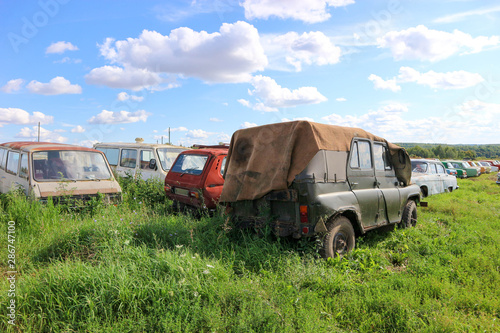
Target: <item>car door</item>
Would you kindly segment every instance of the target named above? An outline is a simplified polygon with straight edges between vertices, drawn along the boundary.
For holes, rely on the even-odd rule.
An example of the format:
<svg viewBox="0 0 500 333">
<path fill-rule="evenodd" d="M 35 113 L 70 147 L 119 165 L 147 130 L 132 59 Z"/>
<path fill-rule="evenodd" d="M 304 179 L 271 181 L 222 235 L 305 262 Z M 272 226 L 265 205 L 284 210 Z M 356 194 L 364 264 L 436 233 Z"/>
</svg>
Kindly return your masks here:
<svg viewBox="0 0 500 333">
<path fill-rule="evenodd" d="M 381 191 L 382 195 L 379 199 L 379 222 L 385 219 L 387 221 L 391 223 L 398 222 L 401 218 L 400 208 L 401 209 L 400 199 L 399 182 L 397 178 L 393 167 L 390 162 L 389 153 L 385 143 L 374 142 L 373 145 L 376 182 L 378 187 Z"/>
<path fill-rule="evenodd" d="M 376 225 L 379 219 L 379 201 L 381 201 L 382 194 L 377 185 L 372 157 L 372 149 L 370 140 L 358 139 L 354 139 L 351 145 L 350 157 L 348 167 L 348 181 L 352 191 L 356 197 L 358 202 L 362 220 L 361 222 L 364 228 Z"/>
<path fill-rule="evenodd" d="M 436 163 L 429 163 L 430 173 L 431 174 L 432 190 L 429 194 L 436 194 L 444 192 L 444 183 L 443 185 L 444 180 L 438 172 Z"/>
<path fill-rule="evenodd" d="M 161 178 L 159 176 L 160 173 L 154 169 L 149 168 L 151 159 L 159 160 L 155 157 L 153 150 L 151 149 L 140 149 L 139 156 L 138 171 L 141 175 L 142 179 L 146 180 L 155 177 Z"/>
<path fill-rule="evenodd" d="M 130 149 L 126 148 L 128 149 L 121 149 L 120 156 L 120 161 L 117 170 L 120 176 L 125 176 L 129 175 L 133 177 L 135 177 L 136 168 L 137 162 L 137 154 L 138 154 L 136 149 Z"/>
</svg>

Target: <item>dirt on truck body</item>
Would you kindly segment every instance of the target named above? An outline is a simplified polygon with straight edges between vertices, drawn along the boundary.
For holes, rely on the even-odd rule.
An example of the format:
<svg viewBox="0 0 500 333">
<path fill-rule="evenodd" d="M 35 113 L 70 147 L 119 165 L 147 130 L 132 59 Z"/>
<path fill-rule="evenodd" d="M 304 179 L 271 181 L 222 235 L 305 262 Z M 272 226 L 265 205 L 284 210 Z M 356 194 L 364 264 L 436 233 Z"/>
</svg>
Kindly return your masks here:
<svg viewBox="0 0 500 333">
<path fill-rule="evenodd" d="M 225 172 L 225 182 L 220 201 L 226 203 L 233 219 L 238 225 L 257 226 L 268 222 L 277 235 L 297 238 L 323 235 L 323 254 L 327 257 L 343 254 L 355 247 L 355 234 L 362 234 L 372 229 L 390 224 L 398 224 L 408 228 L 416 223 L 417 213 L 416 206 L 420 199 L 418 186 L 410 184 L 411 172 L 411 163 L 408 155 L 404 149 L 361 129 L 321 124 L 305 121 L 295 121 L 255 127 L 236 131 L 232 137 Z"/>
</svg>

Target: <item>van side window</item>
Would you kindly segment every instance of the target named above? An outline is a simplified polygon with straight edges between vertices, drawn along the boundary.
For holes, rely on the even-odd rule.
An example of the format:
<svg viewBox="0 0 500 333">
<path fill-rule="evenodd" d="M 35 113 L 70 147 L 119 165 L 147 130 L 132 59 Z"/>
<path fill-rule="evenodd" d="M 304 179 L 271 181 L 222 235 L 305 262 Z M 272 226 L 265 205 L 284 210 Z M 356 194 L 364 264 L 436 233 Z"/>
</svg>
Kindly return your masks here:
<svg viewBox="0 0 500 333">
<path fill-rule="evenodd" d="M 379 171 L 391 170 L 391 166 L 388 161 L 388 153 L 387 149 L 383 144 L 375 143 L 374 144 L 374 153 L 375 165 L 375 169 Z"/>
<path fill-rule="evenodd" d="M 372 164 L 370 144 L 368 141 L 358 141 L 354 143 L 351 154 L 350 168 L 372 169 Z"/>
<path fill-rule="evenodd" d="M 149 169 L 149 163 L 151 159 L 154 159 L 154 156 L 152 151 L 150 150 L 141 150 L 140 155 L 140 168 L 143 169 Z"/>
<path fill-rule="evenodd" d="M 0 169 L 5 169 L 5 164 L 6 150 L 4 149 L 0 149 Z"/>
<path fill-rule="evenodd" d="M 136 167 L 137 151 L 134 149 L 122 149 L 121 154 L 120 166 L 125 167 L 134 168 Z"/>
<path fill-rule="evenodd" d="M 109 164 L 115 166 L 118 164 L 119 150 L 118 148 L 96 148 L 96 149 L 101 151 L 105 154 Z"/>
<path fill-rule="evenodd" d="M 19 177 L 23 178 L 24 179 L 28 179 L 28 171 L 29 173 L 28 164 L 28 155 L 26 154 L 22 154 L 21 157 L 21 161 L 19 173 Z"/>
<path fill-rule="evenodd" d="M 7 164 L 6 171 L 9 173 L 13 174 L 17 174 L 19 165 L 19 155 L 21 155 L 17 152 L 11 151 L 9 151 L 7 157 Z"/>
</svg>

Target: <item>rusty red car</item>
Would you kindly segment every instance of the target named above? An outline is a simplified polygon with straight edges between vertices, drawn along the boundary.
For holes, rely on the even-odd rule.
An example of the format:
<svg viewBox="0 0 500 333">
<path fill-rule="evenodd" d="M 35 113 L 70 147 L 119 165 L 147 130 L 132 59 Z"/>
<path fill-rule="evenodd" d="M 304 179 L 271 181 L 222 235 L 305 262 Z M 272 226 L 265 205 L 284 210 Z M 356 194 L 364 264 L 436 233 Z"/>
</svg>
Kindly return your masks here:
<svg viewBox="0 0 500 333">
<path fill-rule="evenodd" d="M 166 196 L 173 201 L 172 205 L 174 210 L 189 208 L 215 210 L 221 194 L 224 182 L 223 176 L 229 145 L 203 146 L 198 145 L 193 147 L 198 149 L 187 150 L 179 154 L 165 178 L 165 182 L 164 187 Z"/>
</svg>

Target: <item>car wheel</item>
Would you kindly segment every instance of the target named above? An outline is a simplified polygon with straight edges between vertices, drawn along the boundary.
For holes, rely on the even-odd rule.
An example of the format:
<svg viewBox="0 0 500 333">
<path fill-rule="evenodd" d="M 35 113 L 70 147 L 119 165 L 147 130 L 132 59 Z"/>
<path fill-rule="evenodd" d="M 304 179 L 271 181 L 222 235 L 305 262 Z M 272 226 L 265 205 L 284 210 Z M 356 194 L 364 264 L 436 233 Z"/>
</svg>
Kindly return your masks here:
<svg viewBox="0 0 500 333">
<path fill-rule="evenodd" d="M 323 246 L 322 253 L 324 258 L 340 256 L 344 255 L 355 247 L 355 233 L 352 225 L 349 219 L 343 216 L 340 216 L 331 221 L 327 224 L 327 228 L 328 232 L 324 238 L 323 242 Z"/>
<path fill-rule="evenodd" d="M 413 227 L 416 225 L 417 219 L 417 210 L 415 201 L 411 200 L 409 200 L 406 204 L 404 209 L 403 211 L 403 215 L 400 223 L 400 227 L 403 228 L 408 228 Z"/>
</svg>

